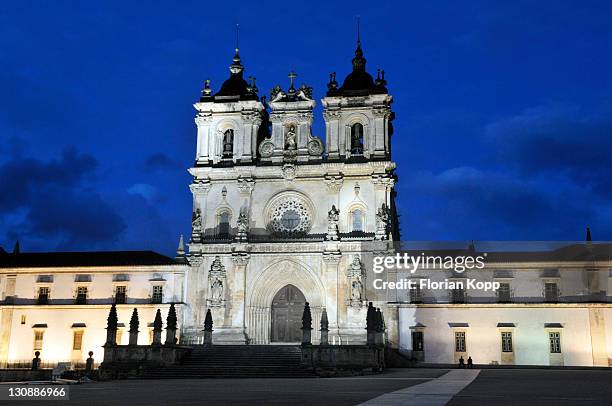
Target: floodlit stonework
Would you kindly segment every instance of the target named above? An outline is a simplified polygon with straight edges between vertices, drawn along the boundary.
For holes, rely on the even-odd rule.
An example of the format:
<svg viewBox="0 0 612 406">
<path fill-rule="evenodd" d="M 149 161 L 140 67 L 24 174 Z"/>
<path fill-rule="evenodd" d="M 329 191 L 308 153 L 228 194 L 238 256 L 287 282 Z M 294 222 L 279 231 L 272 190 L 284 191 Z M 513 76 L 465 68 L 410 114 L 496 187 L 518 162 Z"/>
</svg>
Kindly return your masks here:
<svg viewBox="0 0 612 406">
<path fill-rule="evenodd" d="M 176 306 L 181 345 L 204 343 L 204 320 L 209 309 L 214 322 L 213 341 L 217 344 L 299 343 L 304 302 L 311 304 L 313 345 L 321 341 L 320 323 L 324 309 L 327 317 L 327 342 L 332 345 L 366 343 L 365 319 L 369 301 L 384 314 L 386 345 L 425 363 L 453 363 L 471 356 L 475 363 L 604 366 L 612 365 L 612 246 L 589 241 L 553 250 L 521 253 L 489 253 L 483 269 L 464 272 L 419 268 L 414 272 L 391 268 L 380 274 L 371 269 L 375 258 L 402 253 L 395 201 L 396 165 L 391 159 L 392 99 L 382 70 L 374 78 L 366 71 L 363 53 L 358 43 L 351 72 L 340 84 L 332 73 L 322 102 L 326 133 L 324 139 L 311 132 L 316 102 L 311 87 L 294 83 L 298 75 L 290 72 L 288 88 L 274 87 L 267 100 L 259 96 L 255 78 L 244 79 L 244 69 L 237 49 L 227 79 L 215 94 L 208 80 L 195 106 L 197 135 L 190 190 L 193 198 L 192 225 L 186 251 L 182 239 L 175 260 L 152 252 L 30 253 L 0 253 L 0 366 L 30 360 L 38 349 L 44 362 L 70 361 L 83 363 L 90 349 L 99 363 L 106 338 L 106 318 L 111 304 L 117 303 L 118 324 L 117 343 L 127 344 L 130 316 L 136 307 L 141 321 L 137 343 L 148 344 L 153 340 L 153 321 L 159 308 L 165 321 L 171 302 Z M 470 278 L 496 285 L 497 290 L 374 288 L 405 280 L 439 282 L 438 286 L 456 286 Z M 472 246 L 456 251 L 454 255 L 484 255 Z"/>
</svg>

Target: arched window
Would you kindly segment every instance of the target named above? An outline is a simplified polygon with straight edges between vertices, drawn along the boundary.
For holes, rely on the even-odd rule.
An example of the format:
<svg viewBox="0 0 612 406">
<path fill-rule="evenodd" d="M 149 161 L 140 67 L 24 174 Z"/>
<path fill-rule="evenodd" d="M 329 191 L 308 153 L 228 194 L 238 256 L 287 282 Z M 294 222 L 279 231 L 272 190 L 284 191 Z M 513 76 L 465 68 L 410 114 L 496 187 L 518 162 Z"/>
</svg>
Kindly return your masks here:
<svg viewBox="0 0 612 406">
<path fill-rule="evenodd" d="M 223 148 L 222 157 L 225 158 L 231 158 L 233 155 L 233 149 L 234 131 L 231 129 L 229 129 L 224 132 L 223 139 Z"/>
<path fill-rule="evenodd" d="M 363 222 L 363 211 L 360 209 L 356 209 L 351 212 L 351 219 L 352 229 L 351 231 L 363 232 L 364 231 Z"/>
<path fill-rule="evenodd" d="M 219 217 L 218 230 L 218 235 L 223 236 L 229 235 L 230 229 L 230 213 L 227 211 L 223 211 L 225 212 L 220 213 L 218 219 Z"/>
<path fill-rule="evenodd" d="M 351 126 L 351 155 L 363 155 L 363 137 L 364 131 L 362 123 L 356 123 Z"/>
</svg>

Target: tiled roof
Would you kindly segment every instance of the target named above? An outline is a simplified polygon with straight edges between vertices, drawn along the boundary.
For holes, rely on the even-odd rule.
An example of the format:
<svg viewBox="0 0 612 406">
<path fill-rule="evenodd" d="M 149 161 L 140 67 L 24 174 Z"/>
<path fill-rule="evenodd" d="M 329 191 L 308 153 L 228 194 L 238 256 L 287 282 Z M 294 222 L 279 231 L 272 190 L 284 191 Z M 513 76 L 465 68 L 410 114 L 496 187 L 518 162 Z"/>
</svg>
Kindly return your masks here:
<svg viewBox="0 0 612 406">
<path fill-rule="evenodd" d="M 60 267 L 97 266 L 130 266 L 163 265 L 174 265 L 178 263 L 173 259 L 158 253 L 151 251 L 96 251 L 92 252 L 55 252 L 33 253 L 21 253 L 17 254 L 7 253 L 0 253 L 0 268 L 18 268 L 35 267 L 39 268 Z"/>
</svg>

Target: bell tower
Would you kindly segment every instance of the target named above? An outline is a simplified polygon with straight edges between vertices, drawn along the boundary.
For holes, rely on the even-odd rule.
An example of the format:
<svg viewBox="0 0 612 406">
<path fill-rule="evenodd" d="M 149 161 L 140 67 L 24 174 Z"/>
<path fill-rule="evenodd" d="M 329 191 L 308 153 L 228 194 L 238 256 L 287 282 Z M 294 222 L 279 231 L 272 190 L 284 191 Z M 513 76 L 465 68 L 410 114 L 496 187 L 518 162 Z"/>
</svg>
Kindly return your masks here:
<svg viewBox="0 0 612 406">
<path fill-rule="evenodd" d="M 213 95 L 209 80 L 206 81 L 199 102 L 194 104 L 197 113 L 195 119 L 197 126 L 197 141 L 196 166 L 252 164 L 256 157 L 257 140 L 262 121 L 266 114 L 264 106 L 259 99 L 254 76 L 249 78 L 249 83 L 243 77 L 244 68 L 237 48 L 230 68 L 230 76 L 222 85 L 218 92 Z"/>
<path fill-rule="evenodd" d="M 326 126 L 327 156 L 328 160 L 351 161 L 376 160 L 390 160 L 390 137 L 392 133 L 392 127 L 391 122 L 394 116 L 391 110 L 392 96 L 388 94 L 387 83 L 384 77 L 384 72 L 379 69 L 376 80 L 366 71 L 366 62 L 359 38 L 352 63 L 352 72 L 347 75 L 342 85 L 339 88 L 335 72 L 330 75 L 326 97 L 322 99 Z"/>
</svg>

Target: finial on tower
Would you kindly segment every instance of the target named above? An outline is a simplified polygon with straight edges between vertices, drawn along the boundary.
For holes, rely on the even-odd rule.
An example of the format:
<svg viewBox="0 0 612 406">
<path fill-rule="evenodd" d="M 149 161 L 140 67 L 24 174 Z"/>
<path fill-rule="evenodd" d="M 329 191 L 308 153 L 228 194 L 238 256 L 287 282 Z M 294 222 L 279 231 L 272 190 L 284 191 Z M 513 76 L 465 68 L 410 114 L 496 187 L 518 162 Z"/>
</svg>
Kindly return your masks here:
<svg viewBox="0 0 612 406">
<path fill-rule="evenodd" d="M 288 78 L 290 79 L 290 87 L 288 91 L 291 92 L 295 92 L 294 83 L 295 78 L 296 80 L 297 75 L 293 70 L 288 74 Z"/>
<path fill-rule="evenodd" d="M 243 68 L 239 54 L 239 24 L 236 24 L 236 35 L 235 54 L 233 58 L 233 62 L 230 66 L 230 72 L 233 74 L 238 74 L 242 72 Z"/>
<path fill-rule="evenodd" d="M 361 16 L 357 15 L 357 43 L 358 49 L 361 45 L 360 38 L 360 17 Z"/>
<path fill-rule="evenodd" d="M 239 24 L 236 24 L 236 43 L 235 50 L 236 54 L 238 54 L 239 48 Z"/>
</svg>

